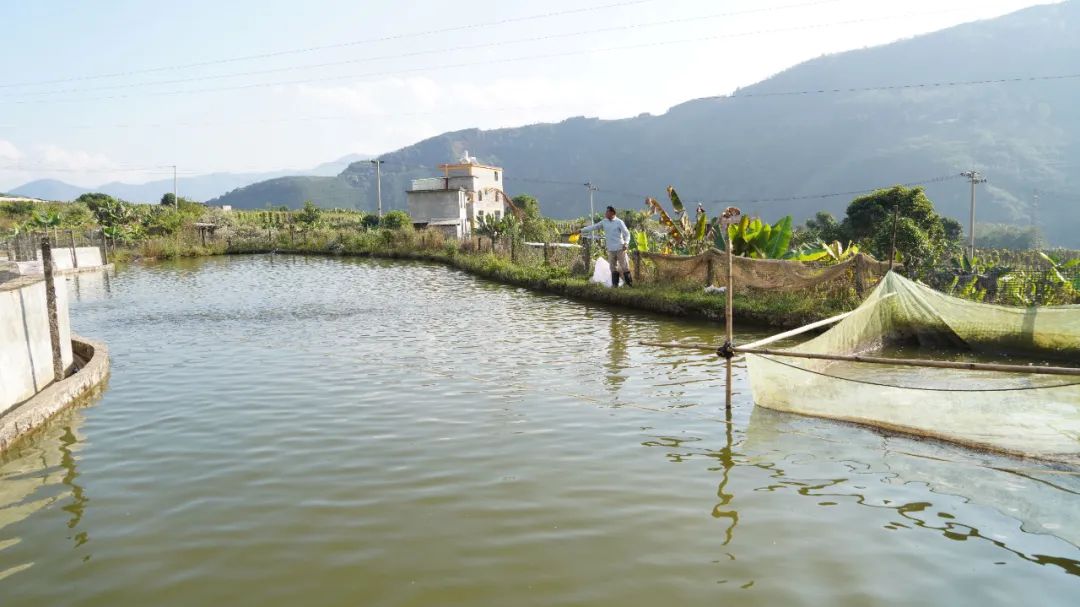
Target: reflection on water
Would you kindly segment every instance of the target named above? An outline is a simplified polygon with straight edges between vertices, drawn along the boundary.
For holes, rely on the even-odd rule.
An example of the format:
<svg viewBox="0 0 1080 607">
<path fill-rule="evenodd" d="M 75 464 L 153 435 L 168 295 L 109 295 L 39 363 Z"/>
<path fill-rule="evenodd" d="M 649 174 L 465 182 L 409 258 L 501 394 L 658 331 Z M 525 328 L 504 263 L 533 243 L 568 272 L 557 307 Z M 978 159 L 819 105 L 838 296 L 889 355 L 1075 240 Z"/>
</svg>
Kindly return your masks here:
<svg viewBox="0 0 1080 607">
<path fill-rule="evenodd" d="M 609 320 L 609 339 L 607 344 L 608 356 L 607 372 L 606 376 L 608 385 L 613 393 L 617 393 L 624 380 L 623 373 L 632 372 L 628 367 L 627 363 L 628 359 L 627 346 L 628 332 L 622 320 L 616 314 L 612 314 Z"/>
<path fill-rule="evenodd" d="M 1074 472 L 752 407 L 743 364 L 736 365 L 733 410 L 724 411 L 723 367 L 714 356 L 640 346 L 641 341 L 716 342 L 723 327 L 612 310 L 495 285 L 431 265 L 270 256 L 181 262 L 123 269 L 109 279 L 83 281 L 72 313 L 77 331 L 107 340 L 114 360 L 110 387 L 97 404 L 69 414 L 7 456 L 0 468 L 0 572 L 4 605 L 332 605 L 713 605 L 719 603 L 775 605 L 974 605 L 1014 603 L 1073 605 L 1080 579 L 1080 482 Z M 763 335 L 743 327 L 744 340 Z"/>
<path fill-rule="evenodd" d="M 76 548 L 85 544 L 88 538 L 85 530 L 81 530 L 79 525 L 88 499 L 83 488 L 77 481 L 76 455 L 80 441 L 77 431 L 82 421 L 81 411 L 75 410 L 61 413 L 34 437 L 20 442 L 0 456 L 0 580 L 31 567 L 34 561 L 21 562 L 4 558 L 4 552 L 20 544 L 22 538 L 10 534 L 10 529 L 35 514 L 63 503 L 61 509 L 69 515 L 66 526 L 72 533 L 71 538 Z"/>
</svg>

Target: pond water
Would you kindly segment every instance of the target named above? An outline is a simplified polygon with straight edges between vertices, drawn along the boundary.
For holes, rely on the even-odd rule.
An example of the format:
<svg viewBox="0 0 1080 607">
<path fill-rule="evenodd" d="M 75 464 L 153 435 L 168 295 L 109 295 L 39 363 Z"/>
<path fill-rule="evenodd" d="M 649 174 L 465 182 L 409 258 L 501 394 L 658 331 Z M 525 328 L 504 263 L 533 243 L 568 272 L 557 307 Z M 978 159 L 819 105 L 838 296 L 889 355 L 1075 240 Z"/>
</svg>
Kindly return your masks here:
<svg viewBox="0 0 1080 607">
<path fill-rule="evenodd" d="M 108 342 L 114 366 L 102 396 L 62 415 L 0 460 L 0 606 L 234 605 L 963 605 L 1080 603 L 1080 488 L 1077 475 L 1031 463 L 753 407 L 744 370 L 736 368 L 735 403 L 729 418 L 723 408 L 723 369 L 711 355 L 641 346 L 640 340 L 717 342 L 722 326 L 668 319 L 495 285 L 437 265 L 323 258 L 250 256 L 127 267 L 108 277 L 85 275 L 69 283 L 75 332 Z M 766 332 L 739 329 L 744 340 Z"/>
</svg>

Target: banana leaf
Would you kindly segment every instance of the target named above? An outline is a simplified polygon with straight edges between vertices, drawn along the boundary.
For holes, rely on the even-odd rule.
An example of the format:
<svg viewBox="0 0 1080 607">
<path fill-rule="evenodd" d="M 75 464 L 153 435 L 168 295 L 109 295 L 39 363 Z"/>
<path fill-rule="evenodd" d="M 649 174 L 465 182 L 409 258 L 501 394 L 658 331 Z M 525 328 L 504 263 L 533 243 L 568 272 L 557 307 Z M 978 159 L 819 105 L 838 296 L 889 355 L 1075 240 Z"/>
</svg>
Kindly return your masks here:
<svg viewBox="0 0 1080 607">
<path fill-rule="evenodd" d="M 659 216 L 659 222 L 661 226 L 667 229 L 670 237 L 678 243 L 682 243 L 684 239 L 683 235 L 678 226 L 671 218 L 659 203 L 651 197 L 646 199 L 646 204 L 648 208 Z"/>
<path fill-rule="evenodd" d="M 677 213 L 685 213 L 685 208 L 681 200 L 673 186 L 668 186 L 667 193 L 672 204 L 673 209 Z"/>
<path fill-rule="evenodd" d="M 787 252 L 793 235 L 792 216 L 786 216 L 771 228 L 768 241 L 768 258 L 773 259 L 779 259 Z"/>
<path fill-rule="evenodd" d="M 694 237 L 696 241 L 704 241 L 705 239 L 708 228 L 708 221 L 705 213 L 700 213 L 697 218 L 694 230 Z"/>
</svg>

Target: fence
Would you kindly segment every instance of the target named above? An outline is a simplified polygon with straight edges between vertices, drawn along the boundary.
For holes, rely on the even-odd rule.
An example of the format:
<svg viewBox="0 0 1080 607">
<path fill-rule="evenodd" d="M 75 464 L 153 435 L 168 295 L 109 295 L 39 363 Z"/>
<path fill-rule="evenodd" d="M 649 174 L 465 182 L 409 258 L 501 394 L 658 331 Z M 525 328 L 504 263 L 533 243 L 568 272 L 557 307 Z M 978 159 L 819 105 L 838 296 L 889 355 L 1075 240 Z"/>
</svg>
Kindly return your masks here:
<svg viewBox="0 0 1080 607">
<path fill-rule="evenodd" d="M 932 271 L 924 278 L 924 282 L 933 288 L 951 295 L 978 302 L 1017 306 L 1036 306 L 1080 304 L 1080 265 L 1065 266 L 1048 261 L 1041 263 L 1034 262 L 1020 266 L 997 267 L 979 271 L 966 270 L 958 268 L 942 268 Z"/>
<path fill-rule="evenodd" d="M 736 256 L 732 258 L 733 284 L 737 291 L 754 290 L 800 292 L 862 294 L 872 288 L 888 272 L 888 264 L 859 253 L 844 262 L 831 265 L 779 260 L 754 259 Z M 724 252 L 712 249 L 698 255 L 686 256 L 634 251 L 630 253 L 632 271 L 636 284 L 668 286 L 689 289 L 699 289 L 708 286 L 727 286 L 727 258 Z M 494 254 L 524 266 L 543 265 L 560 268 L 576 275 L 591 275 L 592 263 L 603 254 L 602 246 L 584 239 L 581 246 L 562 243 L 513 243 L 510 239 L 473 236 L 460 243 L 465 252 Z"/>
<path fill-rule="evenodd" d="M 102 230 L 54 230 L 35 232 L 23 232 L 0 240 L 0 250 L 6 254 L 7 260 L 17 262 L 33 261 L 39 258 L 41 242 L 47 238 L 51 248 L 55 251 L 55 255 L 63 255 L 62 250 L 70 251 L 83 247 L 96 247 L 101 249 L 102 259 L 107 258 L 109 241 Z"/>
</svg>

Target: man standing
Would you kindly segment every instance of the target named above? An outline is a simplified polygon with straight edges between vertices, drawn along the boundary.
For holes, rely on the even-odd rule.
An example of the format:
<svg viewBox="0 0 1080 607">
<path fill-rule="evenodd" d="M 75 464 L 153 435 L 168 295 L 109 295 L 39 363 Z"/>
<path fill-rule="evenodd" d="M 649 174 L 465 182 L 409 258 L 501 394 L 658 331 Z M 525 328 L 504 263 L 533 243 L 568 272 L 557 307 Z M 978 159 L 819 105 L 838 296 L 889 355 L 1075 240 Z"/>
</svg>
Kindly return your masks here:
<svg viewBox="0 0 1080 607">
<path fill-rule="evenodd" d="M 632 286 L 632 278 L 630 272 L 627 250 L 630 237 L 630 233 L 624 222 L 616 216 L 616 212 L 613 206 L 607 206 L 604 219 L 590 226 L 582 228 L 579 232 L 586 233 L 603 229 L 608 253 L 607 257 L 611 270 L 612 287 L 618 287 L 621 274 L 626 286 Z"/>
</svg>

